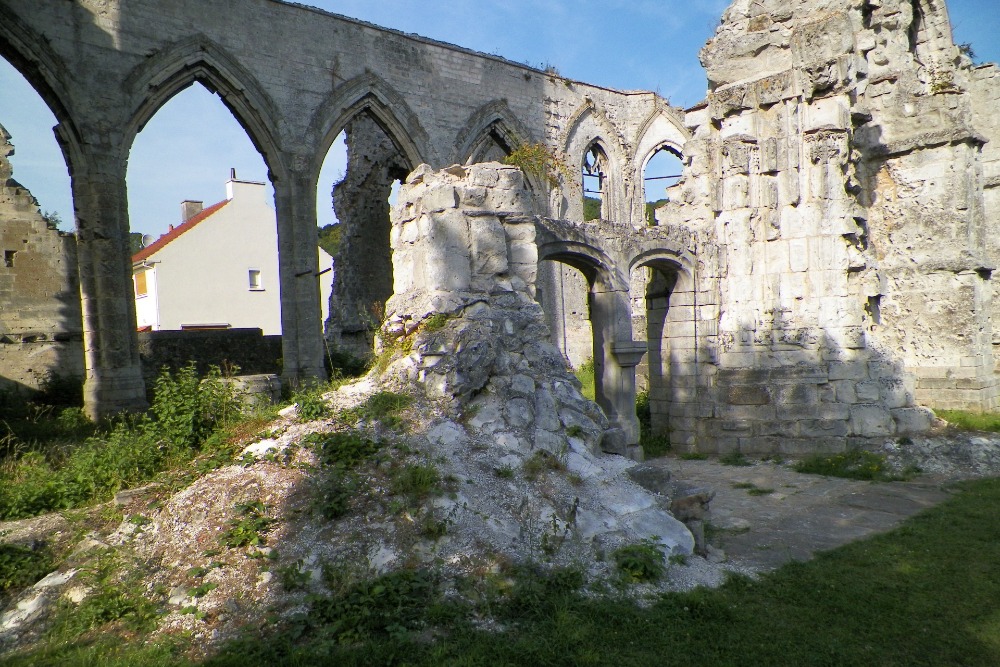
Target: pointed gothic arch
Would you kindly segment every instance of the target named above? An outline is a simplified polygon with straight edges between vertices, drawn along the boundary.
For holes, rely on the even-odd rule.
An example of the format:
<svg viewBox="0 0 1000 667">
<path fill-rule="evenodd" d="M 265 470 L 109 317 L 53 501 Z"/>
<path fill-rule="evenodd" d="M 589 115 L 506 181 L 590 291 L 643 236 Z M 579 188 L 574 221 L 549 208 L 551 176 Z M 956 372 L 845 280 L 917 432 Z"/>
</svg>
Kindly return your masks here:
<svg viewBox="0 0 1000 667">
<path fill-rule="evenodd" d="M 138 133 L 160 108 L 180 92 L 197 82 L 218 95 L 247 134 L 269 169 L 272 181 L 285 179 L 286 175 L 277 133 L 279 115 L 273 102 L 251 73 L 242 66 L 222 48 L 203 36 L 199 35 L 176 43 L 155 54 L 133 70 L 126 79 L 126 88 L 132 104 L 122 146 L 126 158 Z"/>
</svg>

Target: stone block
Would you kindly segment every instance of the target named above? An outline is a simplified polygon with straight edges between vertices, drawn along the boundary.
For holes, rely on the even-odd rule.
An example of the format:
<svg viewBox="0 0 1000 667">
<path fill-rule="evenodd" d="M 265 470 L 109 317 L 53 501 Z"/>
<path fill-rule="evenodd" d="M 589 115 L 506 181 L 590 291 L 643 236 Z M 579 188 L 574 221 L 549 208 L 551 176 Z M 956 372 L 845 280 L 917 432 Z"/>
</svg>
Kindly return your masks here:
<svg viewBox="0 0 1000 667">
<path fill-rule="evenodd" d="M 934 415 L 932 411 L 926 408 L 920 407 L 914 407 L 910 408 L 898 408 L 890 411 L 896 426 L 896 433 L 900 435 L 925 432 L 930 428 Z"/>
<path fill-rule="evenodd" d="M 725 394 L 724 401 L 732 405 L 753 405 L 757 406 L 771 404 L 771 397 L 767 387 L 760 385 L 735 385 L 726 388 L 724 391 Z"/>
<path fill-rule="evenodd" d="M 848 421 L 844 420 L 803 420 L 800 424 L 800 435 L 804 437 L 845 437 L 849 435 L 850 429 Z"/>
<path fill-rule="evenodd" d="M 874 404 L 854 404 L 850 410 L 850 427 L 853 435 L 868 437 L 880 437 L 892 435 L 895 431 L 895 424 L 888 409 L 880 405 Z"/>
<path fill-rule="evenodd" d="M 848 361 L 840 362 L 834 361 L 829 363 L 828 368 L 829 378 L 831 381 L 840 380 L 865 380 L 868 376 L 868 364 L 864 361 Z"/>
</svg>

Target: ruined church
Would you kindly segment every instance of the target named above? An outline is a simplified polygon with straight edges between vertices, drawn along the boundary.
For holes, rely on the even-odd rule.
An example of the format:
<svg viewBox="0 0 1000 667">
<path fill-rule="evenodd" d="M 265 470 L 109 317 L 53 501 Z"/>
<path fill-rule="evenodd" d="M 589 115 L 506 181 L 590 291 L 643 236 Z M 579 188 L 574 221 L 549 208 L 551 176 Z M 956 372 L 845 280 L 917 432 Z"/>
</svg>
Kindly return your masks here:
<svg viewBox="0 0 1000 667">
<path fill-rule="evenodd" d="M 1000 202 L 1000 78 L 996 65 L 975 65 L 953 41 L 945 0 L 734 0 L 700 55 L 709 83 L 705 101 L 681 110 L 651 92 L 617 92 L 491 56 L 278 0 L 246 0 L 222 12 L 195 0 L 162 3 L 155 0 L 0 0 L 0 51 L 37 90 L 58 118 L 56 133 L 71 173 L 77 232 L 71 270 L 79 279 L 86 406 L 92 417 L 141 406 L 146 397 L 136 338 L 124 171 L 135 135 L 168 99 L 196 81 L 219 94 L 260 150 L 275 189 L 280 269 L 283 378 L 292 383 L 324 377 L 324 341 L 363 350 L 380 329 L 398 335 L 436 313 L 461 316 L 487 295 L 528 294 L 543 307 L 548 326 L 537 334 L 595 363 L 597 401 L 615 431 L 607 449 L 634 455 L 639 433 L 634 410 L 636 386 L 648 388 L 653 426 L 680 451 L 802 454 L 842 451 L 855 441 L 927 430 L 935 407 L 993 411 L 998 405 L 993 316 Z M 36 219 L 17 234 L 8 212 L 25 209 L 24 194 L 1 164 L 0 363 L 26 341 L 23 260 L 40 244 L 63 244 Z M 347 135 L 348 171 L 332 198 L 345 234 L 327 323 L 321 317 L 316 254 L 316 184 L 324 156 L 342 130 Z M 645 210 L 644 169 L 661 150 L 681 157 L 684 172 L 650 222 Z M 543 145 L 561 170 L 523 175 L 494 163 L 523 146 Z M 600 219 L 585 222 L 582 170 L 599 177 Z M 406 193 L 391 213 L 386 195 L 397 180 Z M 419 380 L 435 375 L 429 367 L 414 369 Z"/>
</svg>

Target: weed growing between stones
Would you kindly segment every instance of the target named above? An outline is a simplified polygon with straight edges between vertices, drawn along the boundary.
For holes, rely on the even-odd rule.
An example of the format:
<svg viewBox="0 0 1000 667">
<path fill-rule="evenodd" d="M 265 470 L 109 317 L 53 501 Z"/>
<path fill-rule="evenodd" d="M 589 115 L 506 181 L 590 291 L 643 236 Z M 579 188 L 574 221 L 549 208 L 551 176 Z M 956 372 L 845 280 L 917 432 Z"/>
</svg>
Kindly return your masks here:
<svg viewBox="0 0 1000 667">
<path fill-rule="evenodd" d="M 266 545 L 266 534 L 275 520 L 267 516 L 267 508 L 259 501 L 239 505 L 234 508 L 239 516 L 230 521 L 227 529 L 219 538 L 220 544 L 229 548 L 256 547 Z"/>
<path fill-rule="evenodd" d="M 747 467 L 753 465 L 752 461 L 748 460 L 745 455 L 738 451 L 734 451 L 723 455 L 719 459 L 719 463 L 730 466 L 741 467 Z"/>
<path fill-rule="evenodd" d="M 662 457 L 671 451 L 670 437 L 669 433 L 654 434 L 652 428 L 652 417 L 648 391 L 639 391 L 636 397 L 636 413 L 640 427 L 640 444 L 647 459 Z"/>
<path fill-rule="evenodd" d="M 596 393 L 595 382 L 595 366 L 592 358 L 588 358 L 579 368 L 574 370 L 574 374 L 581 384 L 581 394 L 586 398 L 592 401 L 595 400 Z"/>
<path fill-rule="evenodd" d="M 746 490 L 748 495 L 753 496 L 759 496 L 768 495 L 774 493 L 775 489 L 771 488 L 759 487 L 753 483 L 747 482 L 739 482 L 732 484 L 732 488 Z"/>
<path fill-rule="evenodd" d="M 564 465 L 556 456 L 545 450 L 537 450 L 533 455 L 522 463 L 522 472 L 525 478 L 531 481 L 537 480 L 541 476 L 546 473 L 552 471 L 560 471 L 565 469 Z"/>
</svg>

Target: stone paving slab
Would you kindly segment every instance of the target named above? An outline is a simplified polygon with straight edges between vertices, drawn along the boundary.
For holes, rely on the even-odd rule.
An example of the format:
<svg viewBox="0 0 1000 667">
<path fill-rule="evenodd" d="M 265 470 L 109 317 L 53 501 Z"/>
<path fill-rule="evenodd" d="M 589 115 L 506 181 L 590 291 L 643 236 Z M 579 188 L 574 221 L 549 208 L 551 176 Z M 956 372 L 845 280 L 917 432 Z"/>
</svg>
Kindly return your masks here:
<svg viewBox="0 0 1000 667">
<path fill-rule="evenodd" d="M 647 466 L 669 471 L 672 480 L 713 488 L 716 494 L 710 505 L 709 544 L 722 549 L 729 563 L 758 570 L 772 570 L 790 561 L 808 560 L 816 553 L 889 530 L 920 511 L 934 506 L 950 497 L 945 477 L 921 478 L 908 482 L 876 483 L 802 474 L 773 462 L 760 462 L 748 467 L 727 466 L 711 460 L 696 461 L 665 458 L 646 462 Z M 752 495 L 753 488 L 772 492 Z M 752 488 L 737 488 L 752 484 Z"/>
</svg>

